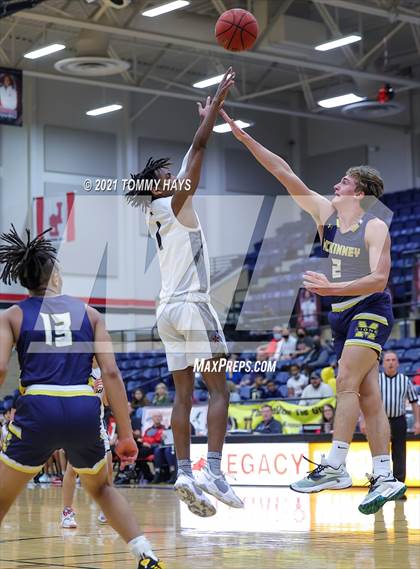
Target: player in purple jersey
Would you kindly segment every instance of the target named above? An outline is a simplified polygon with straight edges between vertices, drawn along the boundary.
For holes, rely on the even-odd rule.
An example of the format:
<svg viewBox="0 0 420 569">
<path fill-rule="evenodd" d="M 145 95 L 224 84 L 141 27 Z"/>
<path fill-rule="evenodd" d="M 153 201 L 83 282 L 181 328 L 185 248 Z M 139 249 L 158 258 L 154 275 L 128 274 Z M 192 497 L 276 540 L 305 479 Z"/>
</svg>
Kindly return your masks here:
<svg viewBox="0 0 420 569">
<path fill-rule="evenodd" d="M 361 512 L 367 514 L 376 513 L 387 501 L 397 499 L 405 493 L 406 486 L 394 478 L 391 471 L 389 451 L 390 432 L 379 389 L 378 372 L 378 360 L 383 346 L 391 331 L 393 322 L 391 300 L 386 290 L 391 264 L 389 231 L 385 222 L 366 211 L 366 201 L 372 203 L 384 193 L 383 182 L 378 172 L 369 166 L 351 167 L 334 187 L 334 196 L 331 200 L 309 189 L 284 160 L 267 149 L 238 127 L 223 109 L 221 114 L 238 140 L 243 143 L 259 162 L 282 183 L 299 206 L 313 217 L 320 234 L 323 256 L 327 262 L 326 274 L 310 271 L 305 272 L 303 284 L 308 291 L 330 298 L 332 308 L 329 318 L 339 365 L 337 384 L 337 406 L 332 447 L 327 457 L 306 477 L 291 485 L 292 490 L 306 493 L 351 487 L 352 481 L 344 465 L 361 408 L 366 420 L 366 426 L 373 464 L 373 474 L 369 477 L 370 491 L 359 506 Z"/>
<path fill-rule="evenodd" d="M 21 370 L 20 391 L 14 420 L 8 425 L 8 433 L 0 454 L 0 524 L 20 493 L 55 450 L 63 448 L 86 490 L 99 505 L 112 526 L 127 543 L 142 569 L 158 569 L 162 567 L 148 541 L 141 533 L 136 520 L 127 502 L 108 482 L 105 445 L 101 433 L 100 401 L 89 384 L 93 355 L 97 358 L 106 392 L 118 426 L 119 440 L 116 450 L 123 463 L 133 463 L 137 454 L 137 445 L 133 439 L 124 385 L 115 361 L 110 337 L 98 312 L 77 299 L 62 294 L 62 281 L 56 258 L 56 251 L 42 234 L 31 240 L 29 229 L 25 242 L 21 239 L 12 225 L 12 231 L 1 236 L 0 263 L 3 267 L 0 280 L 6 284 L 17 282 L 29 290 L 29 298 L 0 314 L 0 385 L 5 381 L 12 349 L 16 345 Z"/>
</svg>

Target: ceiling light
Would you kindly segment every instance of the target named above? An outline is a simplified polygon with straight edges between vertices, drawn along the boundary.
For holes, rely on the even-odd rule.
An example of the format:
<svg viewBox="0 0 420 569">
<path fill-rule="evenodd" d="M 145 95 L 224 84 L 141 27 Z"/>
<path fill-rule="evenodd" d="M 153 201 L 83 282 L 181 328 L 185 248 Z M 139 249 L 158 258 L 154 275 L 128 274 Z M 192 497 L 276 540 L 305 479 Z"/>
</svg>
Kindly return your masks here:
<svg viewBox="0 0 420 569">
<path fill-rule="evenodd" d="M 122 109 L 122 105 L 118 104 L 114 104 L 110 105 L 94 109 L 91 110 L 86 112 L 87 115 L 92 116 L 97 116 L 115 111 Z"/>
<path fill-rule="evenodd" d="M 170 2 L 154 8 L 142 12 L 142 15 L 148 17 L 155 17 L 168 12 L 182 8 L 190 4 L 190 2 L 185 0 L 175 0 L 177 1 Z"/>
<path fill-rule="evenodd" d="M 222 74 L 217 76 L 206 79 L 193 84 L 193 87 L 201 89 L 220 83 L 220 82 L 224 76 L 224 74 Z"/>
<path fill-rule="evenodd" d="M 350 44 L 362 40 L 361 36 L 357 35 L 352 35 L 344 37 L 325 43 L 321 44 L 315 47 L 315 50 L 322 51 L 326 51 L 330 50 Z"/>
<path fill-rule="evenodd" d="M 56 52 L 65 49 L 65 45 L 61 44 L 52 44 L 41 48 L 24 54 L 24 57 L 28 59 L 36 59 Z"/>
<path fill-rule="evenodd" d="M 365 99 L 365 97 L 360 97 L 352 93 L 334 97 L 318 101 L 318 105 L 324 108 L 332 108 L 342 106 L 347 104 L 359 102 Z"/>
<path fill-rule="evenodd" d="M 224 123 L 214 126 L 213 131 L 219 133 L 226 133 L 231 131 L 231 126 L 227 123 Z M 239 128 L 243 129 L 247 128 L 251 126 L 251 123 L 248 123 L 240 120 L 236 120 L 235 123 Z"/>
</svg>

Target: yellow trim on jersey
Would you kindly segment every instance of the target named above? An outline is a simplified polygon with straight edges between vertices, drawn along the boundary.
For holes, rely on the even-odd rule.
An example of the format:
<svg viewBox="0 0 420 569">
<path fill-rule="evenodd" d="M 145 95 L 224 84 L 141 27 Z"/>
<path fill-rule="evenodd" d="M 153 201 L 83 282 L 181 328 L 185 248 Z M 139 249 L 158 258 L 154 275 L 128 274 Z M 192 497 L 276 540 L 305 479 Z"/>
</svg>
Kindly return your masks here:
<svg viewBox="0 0 420 569">
<path fill-rule="evenodd" d="M 371 320 L 385 325 L 388 326 L 388 322 L 387 318 L 371 313 L 359 313 L 352 318 L 352 320 L 361 320 L 359 319 Z"/>
<path fill-rule="evenodd" d="M 87 385 L 71 386 L 45 385 L 38 384 L 29 386 L 25 391 L 25 395 L 43 395 L 59 397 L 89 396 L 97 397 L 91 386 Z"/>
<path fill-rule="evenodd" d="M 356 339 L 350 339 L 346 340 L 344 345 L 347 346 L 353 346 L 353 345 L 372 348 L 380 353 L 381 353 L 382 349 L 381 345 L 374 342 L 368 340 Z"/>
<path fill-rule="evenodd" d="M 81 474 L 85 474 L 94 475 L 98 473 L 103 467 L 106 464 L 107 460 L 106 454 L 105 457 L 102 459 L 91 468 L 75 468 L 73 465 L 73 469 L 76 473 Z"/>
<path fill-rule="evenodd" d="M 9 423 L 8 428 L 9 432 L 10 432 L 15 435 L 15 436 L 21 440 L 22 438 L 22 433 L 21 428 L 17 426 L 12 423 Z"/>
<path fill-rule="evenodd" d="M 37 466 L 36 467 L 32 466 L 26 466 L 19 463 L 10 458 L 2 452 L 0 454 L 0 460 L 5 464 L 11 468 L 20 472 L 31 474 L 36 474 L 42 470 L 43 465 Z"/>
<path fill-rule="evenodd" d="M 370 295 L 369 293 L 368 295 L 364 295 L 349 299 L 348 301 L 345 301 L 337 303 L 333 303 L 331 304 L 332 312 L 341 312 L 356 305 L 359 302 L 369 297 Z"/>
</svg>

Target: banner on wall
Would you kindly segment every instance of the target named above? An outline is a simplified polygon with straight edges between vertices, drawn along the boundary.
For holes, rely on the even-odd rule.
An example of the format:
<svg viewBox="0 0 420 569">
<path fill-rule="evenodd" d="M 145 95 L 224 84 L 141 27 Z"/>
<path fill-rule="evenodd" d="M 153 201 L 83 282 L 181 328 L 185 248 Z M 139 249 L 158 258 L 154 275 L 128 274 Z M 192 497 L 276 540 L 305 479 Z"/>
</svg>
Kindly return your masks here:
<svg viewBox="0 0 420 569">
<path fill-rule="evenodd" d="M 33 207 L 33 221 L 37 234 L 40 234 L 51 227 L 51 230 L 47 236 L 48 240 L 55 241 L 74 241 L 76 237 L 75 232 L 75 210 L 74 206 L 75 198 L 75 193 L 68 193 L 62 196 L 42 197 L 34 198 Z"/>
<path fill-rule="evenodd" d="M 17 69 L 4 68 L 0 67 L 0 124 L 18 126 L 22 126 L 22 71 Z"/>
<path fill-rule="evenodd" d="M 292 404 L 284 401 L 274 400 L 268 400 L 260 403 L 246 404 L 231 404 L 229 407 L 229 430 L 254 430 L 261 421 L 261 408 L 266 405 L 272 406 L 274 418 L 282 424 L 283 434 L 297 434 L 301 432 L 302 425 L 309 424 L 319 424 L 321 421 L 322 409 L 325 404 L 329 404 L 335 406 L 335 398 L 331 397 L 320 401 L 313 405 L 304 406 Z M 167 427 L 170 425 L 171 407 L 146 407 L 143 409 L 142 422 L 143 432 L 152 425 L 152 416 L 157 413 L 162 414 L 162 423 Z M 196 435 L 207 435 L 207 406 L 193 406 L 191 413 L 191 423 L 194 427 Z"/>
<path fill-rule="evenodd" d="M 274 418 L 282 424 L 283 434 L 295 434 L 300 433 L 302 425 L 309 424 L 319 424 L 321 421 L 323 406 L 327 404 L 335 406 L 335 398 L 331 397 L 320 401 L 313 405 L 306 406 L 293 404 L 284 401 L 276 400 L 272 401 L 268 400 L 262 403 L 248 404 L 232 404 L 229 408 L 229 416 L 232 429 L 239 429 L 254 430 L 261 421 L 261 408 L 266 405 L 272 406 Z"/>
</svg>

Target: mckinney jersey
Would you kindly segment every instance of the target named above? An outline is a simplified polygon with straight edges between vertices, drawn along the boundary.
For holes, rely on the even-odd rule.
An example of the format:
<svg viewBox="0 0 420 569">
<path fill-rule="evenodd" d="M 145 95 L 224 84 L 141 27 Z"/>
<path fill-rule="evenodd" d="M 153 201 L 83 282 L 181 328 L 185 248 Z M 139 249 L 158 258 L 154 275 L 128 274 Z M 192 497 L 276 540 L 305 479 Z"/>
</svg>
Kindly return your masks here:
<svg viewBox="0 0 420 569">
<path fill-rule="evenodd" d="M 371 271 L 369 260 L 369 253 L 365 243 L 365 235 L 367 223 L 376 216 L 368 213 L 364 213 L 361 219 L 356 223 L 345 233 L 340 233 L 339 220 L 335 211 L 328 219 L 323 227 L 322 242 L 322 251 L 321 256 L 327 259 L 326 274 L 331 283 L 340 282 L 353 281 L 369 275 Z M 348 296 L 334 296 L 329 299 L 334 303 L 348 301 L 356 297 Z"/>
<path fill-rule="evenodd" d="M 31 297 L 18 304 L 23 314 L 21 329 L 16 348 L 18 355 L 21 372 L 20 378 L 22 387 L 28 387 L 34 384 L 48 384 L 64 386 L 87 385 L 92 366 L 94 333 L 87 314 L 86 305 L 81 301 L 66 295 Z"/>
<path fill-rule="evenodd" d="M 194 302 L 208 302 L 210 287 L 210 265 L 207 244 L 199 220 L 197 228 L 189 228 L 180 223 L 173 212 L 171 202 L 173 197 L 167 197 L 152 201 L 150 209 L 147 214 L 147 223 L 150 233 L 156 240 L 157 249 L 160 267 L 162 284 L 160 295 L 160 302 L 188 300 Z"/>
</svg>

